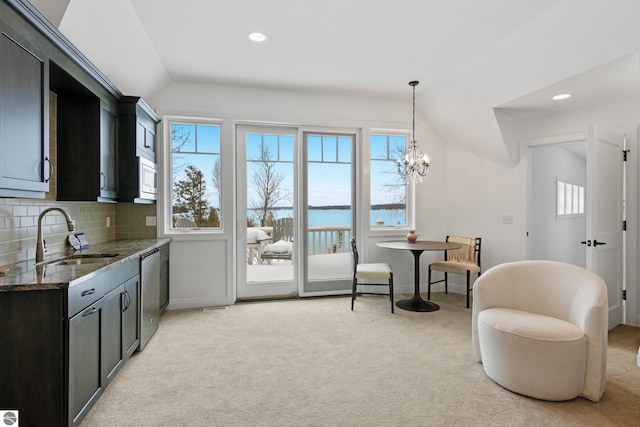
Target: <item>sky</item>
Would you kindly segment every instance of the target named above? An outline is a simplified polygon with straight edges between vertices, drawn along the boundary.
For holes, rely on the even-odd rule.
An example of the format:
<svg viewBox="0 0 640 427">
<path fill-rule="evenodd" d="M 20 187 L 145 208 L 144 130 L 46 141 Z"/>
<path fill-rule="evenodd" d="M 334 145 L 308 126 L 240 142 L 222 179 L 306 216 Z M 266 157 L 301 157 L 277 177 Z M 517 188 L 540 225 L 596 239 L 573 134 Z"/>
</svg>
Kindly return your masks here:
<svg viewBox="0 0 640 427">
<path fill-rule="evenodd" d="M 307 139 L 308 204 L 312 206 L 351 205 L 353 166 L 352 161 L 353 137 L 349 135 L 310 134 Z M 221 137 L 219 125 L 182 125 L 173 123 L 172 127 L 173 131 L 173 171 L 177 179 L 184 178 L 184 170 L 188 164 L 192 164 L 203 172 L 206 180 L 207 194 L 211 206 L 218 207 L 218 195 L 212 179 L 215 162 L 220 158 Z M 250 160 L 261 159 L 261 150 L 266 149 L 270 159 L 277 162 L 274 168 L 285 176 L 282 185 L 283 191 L 293 194 L 294 186 L 294 136 L 256 133 L 246 133 L 247 182 L 247 205 L 251 207 L 256 193 L 252 180 L 255 163 Z M 406 145 L 406 136 L 392 136 L 388 139 L 373 135 L 371 143 L 371 153 L 376 160 L 370 162 L 372 182 L 371 187 L 371 203 L 376 204 L 397 202 L 402 195 L 396 190 L 391 192 L 382 184 L 396 178 L 396 166 L 390 159 L 399 156 L 393 151 L 394 144 Z M 293 202 L 282 201 L 281 206 L 292 206 Z"/>
</svg>

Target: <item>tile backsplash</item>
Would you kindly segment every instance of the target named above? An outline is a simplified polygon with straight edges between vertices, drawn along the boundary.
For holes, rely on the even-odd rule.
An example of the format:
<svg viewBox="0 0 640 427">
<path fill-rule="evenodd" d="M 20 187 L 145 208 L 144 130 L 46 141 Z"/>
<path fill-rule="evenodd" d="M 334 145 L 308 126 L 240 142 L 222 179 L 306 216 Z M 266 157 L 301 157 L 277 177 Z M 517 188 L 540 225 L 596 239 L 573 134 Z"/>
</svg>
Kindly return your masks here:
<svg viewBox="0 0 640 427">
<path fill-rule="evenodd" d="M 156 205 L 139 205 L 128 203 L 68 202 L 58 202 L 54 200 L 11 198 L 0 198 L 0 266 L 35 258 L 38 218 L 41 212 L 52 206 L 60 207 L 67 211 L 75 222 L 76 230 L 84 232 L 90 245 L 96 243 L 115 240 L 150 238 L 156 238 L 156 227 L 145 226 L 146 216 L 156 216 Z M 64 216 L 54 210 L 43 217 L 43 235 L 48 250 L 47 254 L 63 252 L 65 240 L 69 234 Z M 107 227 L 107 218 L 109 218 L 110 227 Z"/>
<path fill-rule="evenodd" d="M 54 168 L 54 173 L 50 182 L 50 190 L 44 199 L 0 198 L 0 266 L 11 264 L 35 258 L 38 222 L 38 217 L 45 209 L 55 206 L 60 207 L 67 211 L 75 222 L 76 230 L 84 232 L 90 245 L 107 241 L 156 237 L 156 227 L 145 226 L 146 216 L 156 216 L 156 205 L 138 205 L 130 203 L 70 202 L 56 202 L 57 187 L 55 174 L 56 166 L 56 95 L 50 92 L 50 158 Z M 65 218 L 59 212 L 53 211 L 42 217 L 42 231 L 49 254 L 63 252 L 65 248 L 65 241 L 69 233 L 67 229 Z"/>
<path fill-rule="evenodd" d="M 41 212 L 50 207 L 55 206 L 60 207 L 67 211 L 75 222 L 76 231 L 84 231 L 90 244 L 107 241 L 115 239 L 115 205 L 95 202 L 60 202 L 36 199 L 8 198 L 0 198 L 0 266 L 35 258 L 38 223 L 38 218 Z M 53 211 L 45 215 L 42 219 L 42 230 L 47 249 L 47 254 L 63 252 L 65 240 L 69 233 L 67 229 L 65 218 L 58 212 Z M 106 227 L 106 217 L 110 217 L 111 227 Z"/>
</svg>

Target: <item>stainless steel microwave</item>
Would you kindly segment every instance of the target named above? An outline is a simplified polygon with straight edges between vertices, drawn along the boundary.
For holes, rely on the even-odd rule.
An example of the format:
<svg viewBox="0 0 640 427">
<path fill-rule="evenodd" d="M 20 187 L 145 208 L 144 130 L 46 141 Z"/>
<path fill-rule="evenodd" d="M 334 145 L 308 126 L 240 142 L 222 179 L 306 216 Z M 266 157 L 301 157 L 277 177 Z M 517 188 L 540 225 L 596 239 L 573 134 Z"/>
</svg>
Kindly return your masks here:
<svg viewBox="0 0 640 427">
<path fill-rule="evenodd" d="M 157 200 L 158 186 L 157 168 L 155 163 L 143 157 L 138 157 L 139 161 L 139 198 L 153 200 Z"/>
</svg>

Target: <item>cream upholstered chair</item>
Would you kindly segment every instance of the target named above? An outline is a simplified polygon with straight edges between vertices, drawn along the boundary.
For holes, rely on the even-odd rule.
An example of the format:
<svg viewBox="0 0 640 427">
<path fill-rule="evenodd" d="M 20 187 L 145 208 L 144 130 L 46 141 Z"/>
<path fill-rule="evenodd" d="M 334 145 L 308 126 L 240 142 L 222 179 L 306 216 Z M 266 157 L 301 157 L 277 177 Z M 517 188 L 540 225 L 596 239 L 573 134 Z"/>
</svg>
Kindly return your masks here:
<svg viewBox="0 0 640 427">
<path fill-rule="evenodd" d="M 575 265 L 552 261 L 522 261 L 502 264 L 488 270 L 474 283 L 474 301 L 472 313 L 472 334 L 474 357 L 481 363 L 487 375 L 498 384 L 514 392 L 535 398 L 553 401 L 567 400 L 581 396 L 598 403 L 604 391 L 607 356 L 607 341 L 608 309 L 606 284 L 598 275 Z"/>
<path fill-rule="evenodd" d="M 385 263 L 359 263 L 359 256 L 356 244 L 355 238 L 351 238 L 351 246 L 354 264 L 352 284 L 352 292 L 351 309 L 353 312 L 356 296 L 358 283 L 358 279 L 382 279 L 387 280 L 387 283 L 370 283 L 368 282 L 364 285 L 373 286 L 388 286 L 391 305 L 391 312 L 394 313 L 393 279 L 393 273 L 391 267 Z"/>
<path fill-rule="evenodd" d="M 431 284 L 439 283 L 444 281 L 445 285 L 445 293 L 448 293 L 448 273 L 466 275 L 466 307 L 469 308 L 470 280 L 470 274 L 477 274 L 479 278 L 481 271 L 481 238 L 468 236 L 451 235 L 446 237 L 447 242 L 460 244 L 462 248 L 445 251 L 444 261 L 430 263 L 428 273 L 428 294 L 427 299 L 430 299 Z M 432 270 L 444 272 L 444 279 L 432 282 Z"/>
</svg>

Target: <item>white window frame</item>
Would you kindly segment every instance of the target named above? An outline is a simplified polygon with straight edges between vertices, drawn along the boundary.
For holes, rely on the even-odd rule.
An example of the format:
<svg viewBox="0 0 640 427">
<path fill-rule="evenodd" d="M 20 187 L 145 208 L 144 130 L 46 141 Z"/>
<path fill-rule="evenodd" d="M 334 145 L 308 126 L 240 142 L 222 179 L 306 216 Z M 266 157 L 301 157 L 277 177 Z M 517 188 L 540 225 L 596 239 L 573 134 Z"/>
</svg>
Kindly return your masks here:
<svg viewBox="0 0 640 427">
<path fill-rule="evenodd" d="M 369 187 L 369 198 L 366 215 L 367 227 L 371 232 L 381 232 L 399 230 L 410 230 L 415 229 L 415 214 L 414 210 L 415 202 L 415 186 L 410 183 L 405 183 L 406 198 L 405 203 L 406 221 L 406 225 L 386 225 L 378 226 L 370 224 L 371 208 L 371 195 L 375 189 L 371 188 L 371 154 L 370 150 L 371 146 L 371 137 L 375 135 L 391 136 L 396 135 L 405 137 L 406 140 L 405 153 L 410 143 L 412 133 L 408 130 L 390 129 L 371 128 L 367 136 L 367 144 L 366 156 L 362 160 L 368 163 L 367 169 L 369 170 L 367 187 Z"/>
<path fill-rule="evenodd" d="M 572 183 L 567 180 L 556 177 L 556 219 L 563 219 L 585 217 L 585 205 L 586 207 L 585 197 L 586 191 L 584 186 Z"/>
<path fill-rule="evenodd" d="M 220 216 L 220 226 L 215 228 L 211 227 L 202 228 L 198 227 L 192 228 L 176 228 L 172 227 L 172 202 L 173 176 L 172 169 L 173 165 L 171 132 L 172 124 L 177 123 L 199 125 L 206 125 L 219 126 L 220 130 L 220 163 L 222 169 L 226 158 L 225 154 L 224 141 L 225 134 L 224 129 L 224 120 L 220 119 L 212 118 L 181 116 L 170 116 L 168 115 L 163 117 L 164 125 L 164 139 L 162 160 L 164 161 L 164 185 L 161 191 L 163 192 L 162 196 L 157 202 L 162 204 L 161 208 L 164 215 L 163 226 L 163 235 L 170 236 L 174 236 L 189 235 L 193 236 L 202 235 L 219 235 L 225 233 L 225 225 L 230 219 L 226 218 L 225 211 L 224 190 L 225 192 L 225 174 L 221 171 L 221 179 Z"/>
</svg>

